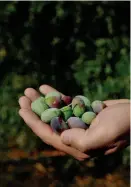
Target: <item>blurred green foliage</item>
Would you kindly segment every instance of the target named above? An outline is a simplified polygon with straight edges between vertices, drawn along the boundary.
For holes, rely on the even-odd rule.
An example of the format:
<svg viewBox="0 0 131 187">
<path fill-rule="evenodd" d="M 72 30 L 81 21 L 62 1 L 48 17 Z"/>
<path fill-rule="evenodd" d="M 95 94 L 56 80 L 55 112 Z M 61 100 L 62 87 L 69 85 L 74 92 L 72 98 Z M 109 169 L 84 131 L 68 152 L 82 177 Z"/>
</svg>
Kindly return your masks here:
<svg viewBox="0 0 131 187">
<path fill-rule="evenodd" d="M 130 46 L 129 43 L 130 24 L 129 19 L 129 2 L 84 2 L 48 2 L 18 2 L 0 2 L 0 76 L 1 80 L 0 91 L 0 145 L 1 149 L 8 147 L 12 140 L 19 145 L 18 146 L 27 148 L 27 150 L 32 149 L 37 145 L 37 141 L 40 143 L 36 136 L 25 126 L 18 114 L 19 107 L 18 102 L 19 97 L 23 94 L 25 88 L 30 87 L 38 88 L 42 83 L 50 84 L 54 87 L 63 92 L 70 95 L 81 94 L 88 96 L 91 100 L 96 99 L 106 99 L 129 98 L 130 89 L 129 80 L 130 76 L 129 67 L 130 66 L 129 59 Z"/>
<path fill-rule="evenodd" d="M 94 58 L 88 58 L 88 55 L 82 53 L 81 52 L 79 57 L 76 61 L 73 67 L 76 72 L 75 73 L 75 77 L 79 84 L 82 85 L 84 94 L 90 98 L 92 100 L 98 99 L 103 100 L 111 99 L 130 98 L 130 86 L 129 88 L 130 80 L 130 67 L 129 60 L 130 62 L 129 53 L 129 38 L 128 38 L 124 36 L 120 38 L 118 37 L 113 37 L 110 39 L 106 38 L 98 39 L 95 41 L 96 45 L 96 53 Z"/>
</svg>

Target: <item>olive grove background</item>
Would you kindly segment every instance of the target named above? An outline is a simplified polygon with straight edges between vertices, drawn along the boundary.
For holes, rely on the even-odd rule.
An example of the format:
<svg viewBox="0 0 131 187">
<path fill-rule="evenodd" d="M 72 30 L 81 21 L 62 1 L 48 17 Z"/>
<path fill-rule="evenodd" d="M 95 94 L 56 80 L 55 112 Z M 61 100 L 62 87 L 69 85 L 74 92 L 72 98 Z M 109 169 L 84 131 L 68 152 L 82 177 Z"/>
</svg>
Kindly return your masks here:
<svg viewBox="0 0 131 187">
<path fill-rule="evenodd" d="M 34 2 L 0 2 L 0 99 L 0 161 L 1 165 L 0 174 L 1 187 L 10 186 L 25 186 L 29 184 L 40 187 L 45 183 L 45 186 L 83 186 L 98 187 L 103 185 L 107 186 L 120 187 L 129 186 L 129 148 L 125 149 L 122 153 L 118 153 L 96 161 L 89 161 L 82 164 L 69 157 L 58 157 L 52 158 L 52 152 L 48 159 L 42 157 L 38 164 L 36 158 L 30 167 L 35 163 L 35 168 L 40 171 L 36 173 L 36 181 L 32 183 L 32 169 L 27 168 L 28 162 L 35 157 L 27 155 L 30 153 L 40 155 L 39 151 L 51 149 L 46 145 L 30 131 L 18 114 L 19 107 L 18 102 L 19 97 L 23 94 L 25 88 L 30 87 L 38 89 L 41 84 L 48 84 L 68 95 L 75 95 L 82 94 L 89 97 L 91 100 L 98 99 L 109 99 L 130 98 L 130 69 L 130 58 L 129 54 L 130 50 L 130 2 L 104 2 L 83 2 L 56 2 Z M 14 165 L 20 163 L 24 159 L 21 166 L 15 168 Z M 115 174 L 112 172 L 117 172 L 118 167 L 122 174 Z M 98 173 L 103 175 L 98 177 Z M 28 175 L 28 180 L 24 177 Z M 126 180 L 122 178 L 124 176 Z"/>
</svg>

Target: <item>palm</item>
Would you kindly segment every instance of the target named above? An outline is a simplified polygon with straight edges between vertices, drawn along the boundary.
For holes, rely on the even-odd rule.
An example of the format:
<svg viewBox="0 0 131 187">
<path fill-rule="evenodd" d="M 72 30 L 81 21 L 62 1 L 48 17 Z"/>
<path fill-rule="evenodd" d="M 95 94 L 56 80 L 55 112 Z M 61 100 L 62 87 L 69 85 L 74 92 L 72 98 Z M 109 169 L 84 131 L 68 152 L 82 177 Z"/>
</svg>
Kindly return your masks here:
<svg viewBox="0 0 131 187">
<path fill-rule="evenodd" d="M 92 123 L 88 130 L 85 131 L 85 136 L 89 138 L 88 139 L 87 141 L 86 139 L 87 145 L 84 146 L 89 148 L 87 149 L 90 150 L 94 150 L 104 148 L 105 154 L 109 154 L 115 152 L 115 151 L 128 145 L 129 143 L 129 122 L 127 117 L 127 113 L 129 113 L 129 108 L 127 108 L 127 112 L 124 107 L 123 109 L 123 104 L 121 103 L 117 103 L 119 104 L 114 104 L 109 106 L 106 108 L 101 112 L 100 112 Z M 122 120 L 121 117 L 121 116 L 123 116 Z M 124 126 L 123 124 L 124 122 Z"/>
</svg>

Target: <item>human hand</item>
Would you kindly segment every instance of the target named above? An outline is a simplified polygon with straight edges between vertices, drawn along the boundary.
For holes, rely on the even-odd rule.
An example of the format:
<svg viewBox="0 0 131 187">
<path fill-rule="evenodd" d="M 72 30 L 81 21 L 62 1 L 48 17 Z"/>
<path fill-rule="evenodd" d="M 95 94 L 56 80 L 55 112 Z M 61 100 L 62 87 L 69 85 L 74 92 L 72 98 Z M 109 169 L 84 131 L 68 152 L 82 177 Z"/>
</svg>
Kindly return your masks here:
<svg viewBox="0 0 131 187">
<path fill-rule="evenodd" d="M 107 105 L 107 108 L 106 108 L 100 112 L 92 122 L 90 126 L 87 130 L 74 128 L 65 131 L 61 134 L 61 138 L 62 142 L 66 145 L 70 145 L 70 146 L 79 150 L 82 152 L 85 152 L 89 154 L 100 153 L 107 155 L 115 152 L 129 145 L 130 131 L 130 104 L 128 99 L 123 99 L 119 100 L 112 100 L 103 102 Z"/>
<path fill-rule="evenodd" d="M 32 130 L 35 134 L 43 140 L 43 142 L 52 146 L 58 150 L 63 151 L 59 154 L 64 154 L 66 153 L 72 156 L 78 160 L 83 160 L 89 157 L 87 154 L 83 153 L 76 149 L 69 146 L 63 144 L 59 135 L 55 134 L 51 129 L 49 125 L 44 123 L 40 119 L 31 109 L 31 102 L 32 102 L 39 97 L 40 97 L 40 95 L 35 89 L 31 88 L 27 88 L 24 93 L 25 95 L 26 96 L 22 96 L 19 100 L 19 103 L 21 108 L 19 111 L 19 115 L 22 117 L 25 122 Z M 47 85 L 43 85 L 39 87 L 41 93 L 45 95 L 48 93 L 56 90 Z"/>
</svg>

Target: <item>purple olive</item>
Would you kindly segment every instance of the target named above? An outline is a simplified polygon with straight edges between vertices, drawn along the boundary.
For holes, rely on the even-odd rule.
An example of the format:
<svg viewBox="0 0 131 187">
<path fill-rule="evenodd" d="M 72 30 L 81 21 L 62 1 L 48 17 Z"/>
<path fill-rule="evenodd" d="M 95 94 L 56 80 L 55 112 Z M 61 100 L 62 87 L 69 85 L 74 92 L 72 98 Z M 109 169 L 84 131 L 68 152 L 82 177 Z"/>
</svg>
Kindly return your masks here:
<svg viewBox="0 0 131 187">
<path fill-rule="evenodd" d="M 67 121 L 69 127 L 72 128 L 78 128 L 87 129 L 87 126 L 80 118 L 76 117 L 70 117 Z"/>
<path fill-rule="evenodd" d="M 83 100 L 84 103 L 86 107 L 88 106 L 89 107 L 91 105 L 90 100 L 86 97 L 81 95 L 77 95 L 76 98 L 81 98 L 79 99 Z"/>
<path fill-rule="evenodd" d="M 62 99 L 66 105 L 67 105 L 71 104 L 72 100 L 73 99 L 69 96 L 63 96 Z"/>
<path fill-rule="evenodd" d="M 80 104 L 84 105 L 84 101 L 80 98 L 78 97 L 74 97 L 72 101 L 72 108 L 73 110 L 75 106 L 79 104 Z"/>
<path fill-rule="evenodd" d="M 94 101 L 93 101 L 91 105 L 93 110 L 96 114 L 100 113 L 106 106 L 102 101 L 96 100 Z"/>
<path fill-rule="evenodd" d="M 54 108 L 59 108 L 61 104 L 61 94 L 60 94 L 57 92 L 52 92 L 48 93 L 45 97 L 45 102 L 49 107 Z"/>
<path fill-rule="evenodd" d="M 60 117 L 56 117 L 52 119 L 50 125 L 53 131 L 57 133 L 60 133 L 64 131 L 65 130 L 69 129 L 69 128 L 65 121 Z"/>
</svg>

